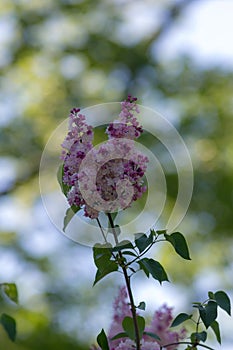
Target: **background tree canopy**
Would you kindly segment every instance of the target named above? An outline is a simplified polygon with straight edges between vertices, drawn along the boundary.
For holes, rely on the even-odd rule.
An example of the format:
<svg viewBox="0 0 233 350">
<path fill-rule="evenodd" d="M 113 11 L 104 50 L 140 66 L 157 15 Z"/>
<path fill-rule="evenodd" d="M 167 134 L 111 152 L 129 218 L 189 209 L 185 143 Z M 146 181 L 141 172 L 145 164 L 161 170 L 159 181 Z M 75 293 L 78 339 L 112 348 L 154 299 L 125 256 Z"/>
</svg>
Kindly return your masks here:
<svg viewBox="0 0 233 350">
<path fill-rule="evenodd" d="M 78 245 L 61 235 L 50 222 L 41 203 L 38 181 L 40 158 L 46 143 L 52 132 L 68 115 L 70 109 L 74 106 L 86 107 L 95 104 L 122 100 L 130 93 L 138 97 L 141 104 L 154 108 L 164 114 L 175 126 L 186 142 L 192 158 L 195 180 L 193 196 L 189 210 L 179 229 L 186 235 L 192 254 L 192 262 L 184 263 L 172 254 L 170 247 L 163 247 L 157 252 L 171 277 L 183 294 L 182 302 L 188 309 L 189 302 L 203 295 L 209 289 L 225 289 L 228 293 L 232 288 L 232 259 L 233 235 L 232 231 L 233 187 L 232 165 L 233 149 L 233 126 L 232 111 L 233 73 L 230 67 L 201 65 L 187 55 L 170 58 L 161 50 L 161 43 L 187 14 L 187 8 L 191 11 L 195 1 L 155 1 L 61 0 L 32 1 L 16 0 L 3 0 L 0 5 L 1 17 L 1 47 L 0 64 L 1 68 L 0 125 L 0 248 L 1 282 L 14 281 L 19 287 L 20 307 L 8 306 L 18 322 L 18 334 L 16 344 L 11 344 L 1 329 L 0 337 L 4 348 L 21 350 L 54 349 L 88 349 L 98 331 L 109 324 L 112 298 L 116 293 L 116 283 L 111 277 L 92 290 L 92 284 L 95 272 L 90 249 Z M 173 168 L 166 173 L 169 205 L 173 206 L 177 193 L 177 174 Z M 176 304 L 176 289 L 162 289 L 170 293 L 169 303 Z M 156 147 L 156 140 L 144 137 L 148 147 Z M 225 337 L 230 341 L 231 334 L 226 334 L 229 326 L 225 324 Z M 162 303 L 162 299 L 154 302 L 158 306 Z M 140 277 L 136 281 L 140 286 Z M 157 294 L 155 285 L 153 293 Z"/>
</svg>

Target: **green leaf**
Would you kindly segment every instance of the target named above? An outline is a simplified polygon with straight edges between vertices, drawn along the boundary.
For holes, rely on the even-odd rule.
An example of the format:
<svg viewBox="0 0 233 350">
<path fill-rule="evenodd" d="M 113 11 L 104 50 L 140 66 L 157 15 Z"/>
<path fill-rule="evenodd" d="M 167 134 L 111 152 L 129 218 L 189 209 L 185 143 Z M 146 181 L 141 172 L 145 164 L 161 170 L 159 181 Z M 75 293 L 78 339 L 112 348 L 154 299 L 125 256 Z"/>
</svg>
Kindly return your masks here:
<svg viewBox="0 0 233 350">
<path fill-rule="evenodd" d="M 64 195 L 67 197 L 67 193 L 68 193 L 71 187 L 63 183 L 64 169 L 64 164 L 61 164 L 58 169 L 57 172 L 57 179 L 61 189 Z"/>
<path fill-rule="evenodd" d="M 57 179 L 59 184 L 62 190 L 63 180 L 63 168 L 64 164 L 60 164 L 57 170 Z"/>
<path fill-rule="evenodd" d="M 114 340 L 122 338 L 128 337 L 127 333 L 123 332 L 119 333 L 112 338 L 110 339 L 113 340 Z"/>
<path fill-rule="evenodd" d="M 133 249 L 133 244 L 128 240 L 124 240 L 120 242 L 114 247 L 112 249 L 113 252 L 116 251 L 114 252 L 119 251 L 125 249 Z"/>
<path fill-rule="evenodd" d="M 217 303 L 214 301 L 210 300 L 205 307 L 201 306 L 198 306 L 199 311 L 200 315 L 201 318 L 206 328 L 207 328 L 214 322 L 217 317 Z"/>
<path fill-rule="evenodd" d="M 110 244 L 106 245 L 108 244 L 99 245 L 101 244 L 96 244 L 93 248 L 93 254 L 94 260 L 96 267 L 100 269 L 100 270 L 105 269 L 106 266 L 110 260 L 112 256 L 111 253 L 112 246 Z"/>
<path fill-rule="evenodd" d="M 128 316 L 127 316 L 123 319 L 122 324 L 122 326 L 127 335 L 130 339 L 135 341 L 135 334 L 134 323 L 132 318 Z"/>
<path fill-rule="evenodd" d="M 219 325 L 217 321 L 216 320 L 212 322 L 210 326 L 214 332 L 217 340 L 219 343 L 220 345 L 221 343 L 221 338 Z"/>
<path fill-rule="evenodd" d="M 215 299 L 214 294 L 213 292 L 209 291 L 208 293 L 208 297 L 211 299 Z"/>
<path fill-rule="evenodd" d="M 97 342 L 101 349 L 104 350 L 109 350 L 109 347 L 107 337 L 103 329 L 102 329 L 98 336 L 97 337 Z"/>
<path fill-rule="evenodd" d="M 152 259 L 146 258 L 144 258 L 138 261 L 140 268 L 142 268 L 146 274 L 149 273 L 153 276 L 152 277 L 160 282 L 160 284 L 164 281 L 169 281 L 166 273 L 162 266 L 159 262 Z"/>
<path fill-rule="evenodd" d="M 227 294 L 223 291 L 216 291 L 218 292 L 214 293 L 214 297 L 219 307 L 220 307 L 224 310 L 231 316 L 231 303 L 229 298 Z"/>
<path fill-rule="evenodd" d="M 64 220 L 63 229 L 64 233 L 66 228 L 67 227 L 71 220 L 74 216 L 81 208 L 76 206 L 71 206 L 73 207 L 68 208 L 65 215 Z"/>
<path fill-rule="evenodd" d="M 144 335 L 147 335 L 155 339 L 160 341 L 161 339 L 159 336 L 154 333 L 150 332 L 143 332 Z"/>
<path fill-rule="evenodd" d="M 139 264 L 141 270 L 143 270 L 143 271 L 146 275 L 149 279 L 149 277 L 150 273 L 148 268 L 147 267 L 143 262 L 144 261 L 139 260 L 139 261 L 136 262 Z"/>
<path fill-rule="evenodd" d="M 187 260 L 191 260 L 189 253 L 188 246 L 184 237 L 180 232 L 175 232 L 170 235 L 166 234 L 164 234 L 164 236 L 168 242 L 170 242 L 173 246 L 176 252 L 183 258 Z"/>
<path fill-rule="evenodd" d="M 138 327 L 139 333 L 140 340 L 142 338 L 145 327 L 145 319 L 141 316 L 136 316 L 137 320 Z"/>
<path fill-rule="evenodd" d="M 199 343 L 201 341 L 205 342 L 207 338 L 207 332 L 205 331 L 201 331 L 203 332 L 196 332 L 191 334 L 191 341 L 194 343 Z"/>
<path fill-rule="evenodd" d="M 151 233 L 148 238 L 145 234 L 140 233 L 136 233 L 138 234 L 135 234 L 136 239 L 135 240 L 136 247 L 138 248 L 140 253 L 142 253 L 153 241 L 153 234 Z"/>
<path fill-rule="evenodd" d="M 0 318 L 0 322 L 7 333 L 9 337 L 12 341 L 15 341 L 16 335 L 16 323 L 14 319 L 10 316 L 4 313 L 3 313 Z"/>
<path fill-rule="evenodd" d="M 135 341 L 136 337 L 135 333 L 134 322 L 132 317 L 126 316 L 122 322 L 122 326 L 124 330 L 130 339 Z M 140 339 L 141 339 L 145 328 L 145 320 L 144 318 L 140 316 L 135 316 L 137 317 L 137 321 L 139 334 Z"/>
<path fill-rule="evenodd" d="M 157 234 L 153 228 L 152 230 L 151 228 L 150 233 L 154 238 L 155 236 L 156 238 Z"/>
<path fill-rule="evenodd" d="M 107 264 L 103 269 L 103 266 L 100 270 L 98 267 L 95 278 L 93 285 L 94 285 L 102 279 L 107 275 L 110 274 L 110 273 L 118 270 L 118 265 L 115 261 L 109 260 Z"/>
<path fill-rule="evenodd" d="M 3 294 L 4 295 L 8 298 L 15 303 L 18 303 L 18 293 L 17 288 L 15 283 L 2 283 L 1 285 L 0 283 L 0 287 Z"/>
<path fill-rule="evenodd" d="M 136 307 L 141 310 L 145 310 L 146 306 L 145 302 L 140 302 L 138 306 Z"/>
<path fill-rule="evenodd" d="M 187 320 L 191 319 L 192 317 L 192 315 L 189 315 L 185 313 L 180 313 L 173 321 L 170 327 L 175 327 L 179 325 Z"/>
</svg>

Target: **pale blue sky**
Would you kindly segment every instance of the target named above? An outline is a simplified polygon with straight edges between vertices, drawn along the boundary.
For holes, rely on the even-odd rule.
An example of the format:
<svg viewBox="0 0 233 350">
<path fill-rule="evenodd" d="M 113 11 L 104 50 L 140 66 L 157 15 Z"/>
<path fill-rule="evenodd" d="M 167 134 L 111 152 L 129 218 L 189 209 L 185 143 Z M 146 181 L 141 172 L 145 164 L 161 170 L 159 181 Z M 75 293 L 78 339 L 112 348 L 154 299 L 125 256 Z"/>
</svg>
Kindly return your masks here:
<svg viewBox="0 0 233 350">
<path fill-rule="evenodd" d="M 233 67 L 233 42 L 232 38 L 233 30 L 233 0 L 196 0 L 189 6 L 187 8 L 183 15 L 172 28 L 162 41 L 160 46 L 161 50 L 161 54 L 166 59 L 174 57 L 178 58 L 181 53 L 187 53 L 194 57 L 197 62 L 205 65 L 212 64 L 219 64 Z"/>
</svg>

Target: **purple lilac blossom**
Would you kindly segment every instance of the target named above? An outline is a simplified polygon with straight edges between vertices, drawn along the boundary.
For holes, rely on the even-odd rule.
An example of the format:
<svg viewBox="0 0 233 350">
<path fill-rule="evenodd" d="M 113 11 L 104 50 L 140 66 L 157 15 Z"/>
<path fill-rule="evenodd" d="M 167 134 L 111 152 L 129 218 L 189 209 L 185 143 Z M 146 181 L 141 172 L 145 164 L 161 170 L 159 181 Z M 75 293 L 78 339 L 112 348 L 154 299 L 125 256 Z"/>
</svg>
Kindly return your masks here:
<svg viewBox="0 0 233 350">
<path fill-rule="evenodd" d="M 169 330 L 173 319 L 172 312 L 172 308 L 164 304 L 155 312 L 150 325 L 146 327 L 145 331 L 153 333 L 159 336 L 161 341 L 156 340 L 150 337 L 151 336 L 144 335 L 141 341 L 141 350 L 160 350 L 162 345 L 164 349 L 171 350 L 175 350 L 177 347 L 177 345 L 164 346 L 166 345 L 178 342 L 185 338 L 186 334 L 185 328 L 183 328 L 178 332 Z M 112 322 L 109 331 L 107 335 L 110 350 L 135 350 L 136 345 L 132 340 L 123 338 L 111 340 L 116 334 L 123 332 L 122 323 L 123 319 L 127 316 L 132 316 L 128 299 L 127 294 L 126 287 L 121 287 L 117 296 L 113 304 L 114 313 Z M 92 347 L 91 350 L 101 350 L 97 347 Z"/>
<path fill-rule="evenodd" d="M 186 335 L 186 331 L 183 327 L 179 332 L 168 330 L 171 325 L 173 319 L 172 312 L 173 308 L 169 307 L 165 304 L 164 304 L 156 311 L 155 312 L 151 322 L 150 326 L 145 329 L 148 332 L 154 333 L 159 336 L 161 340 L 157 342 L 162 346 L 167 345 L 165 344 L 170 344 L 179 342 L 179 340 L 184 339 Z M 177 345 L 173 345 L 166 347 L 169 350 L 175 350 L 177 347 Z M 145 336 L 145 339 L 149 340 L 149 337 Z"/>
<path fill-rule="evenodd" d="M 145 172 L 148 159 L 136 149 L 133 140 L 125 139 L 111 139 L 97 147 L 92 149 L 86 156 L 81 165 L 79 175 L 79 183 L 81 191 L 87 204 L 97 211 L 114 212 L 129 207 L 131 203 L 141 197 L 146 188 L 143 183 L 142 178 Z"/>
<path fill-rule="evenodd" d="M 110 123 L 106 131 L 107 135 L 108 133 L 109 138 L 123 138 L 134 139 L 139 137 L 143 131 L 142 126 L 139 125 L 139 123 L 134 115 L 134 113 L 140 113 L 139 108 L 136 103 L 137 99 L 138 98 L 132 97 L 129 94 L 127 100 L 123 101 L 121 104 L 122 109 L 117 120 L 116 120 L 112 123 Z"/>
<path fill-rule="evenodd" d="M 135 201 L 146 191 L 146 187 L 143 183 L 143 177 L 146 170 L 146 166 L 149 159 L 137 150 L 133 140 L 139 137 L 143 131 L 134 114 L 140 112 L 136 103 L 136 98 L 129 95 L 127 99 L 121 103 L 121 111 L 117 120 L 108 125 L 106 132 L 108 134 L 109 140 L 98 147 L 93 147 L 93 130 L 91 126 L 86 123 L 85 116 L 81 114 L 79 109 L 75 108 L 70 112 L 69 131 L 62 145 L 64 149 L 62 153 L 62 158 L 64 162 L 64 171 L 63 182 L 70 187 L 67 197 L 69 204 L 84 208 L 84 215 L 92 219 L 97 218 L 100 211 L 109 212 L 113 212 L 127 208 Z"/>
</svg>

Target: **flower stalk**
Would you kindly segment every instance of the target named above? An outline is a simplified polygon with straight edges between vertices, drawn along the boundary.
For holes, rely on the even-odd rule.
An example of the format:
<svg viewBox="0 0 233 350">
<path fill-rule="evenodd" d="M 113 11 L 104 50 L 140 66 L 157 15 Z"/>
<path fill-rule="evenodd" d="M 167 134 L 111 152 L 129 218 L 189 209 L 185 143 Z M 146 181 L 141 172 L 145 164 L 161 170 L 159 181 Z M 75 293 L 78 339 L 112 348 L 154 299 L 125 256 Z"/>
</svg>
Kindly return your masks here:
<svg viewBox="0 0 233 350">
<path fill-rule="evenodd" d="M 133 295 L 130 282 L 130 277 L 128 276 L 127 269 L 123 261 L 123 257 L 121 251 L 119 251 L 119 255 L 120 259 L 122 262 L 121 266 L 124 276 L 127 289 L 128 295 L 130 302 L 131 311 L 134 325 L 135 332 L 135 336 L 136 350 L 140 350 L 140 339 L 138 325 L 136 311 L 136 307 L 135 307 Z M 107 214 L 109 220 L 109 224 L 110 224 L 114 237 L 116 245 L 117 244 L 119 243 L 118 240 L 117 234 L 114 227 L 114 223 L 112 217 L 110 213 Z"/>
</svg>

